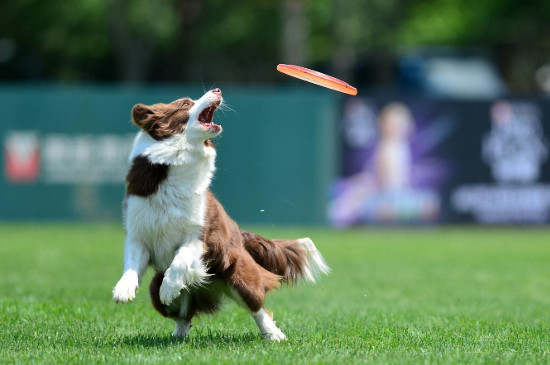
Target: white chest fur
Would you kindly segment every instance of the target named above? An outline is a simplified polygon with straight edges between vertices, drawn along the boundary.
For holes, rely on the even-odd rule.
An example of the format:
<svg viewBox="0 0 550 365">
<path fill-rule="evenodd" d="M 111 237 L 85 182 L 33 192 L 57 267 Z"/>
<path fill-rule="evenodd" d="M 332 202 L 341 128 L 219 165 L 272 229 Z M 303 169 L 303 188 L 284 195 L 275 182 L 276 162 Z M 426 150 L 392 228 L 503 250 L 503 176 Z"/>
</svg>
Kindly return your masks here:
<svg viewBox="0 0 550 365">
<path fill-rule="evenodd" d="M 149 252 L 151 262 L 156 269 L 163 272 L 167 270 L 174 258 L 176 250 L 187 242 L 198 240 L 204 223 L 207 190 L 210 184 L 214 170 L 215 150 L 210 147 L 191 148 L 181 141 L 170 141 L 165 145 L 149 142 L 145 149 L 141 142 L 141 153 L 131 153 L 135 156 L 140 154 L 146 155 L 151 162 L 169 164 L 167 178 L 159 184 L 157 192 L 146 197 L 130 195 L 127 199 L 126 224 L 127 233 L 130 239 L 140 242 Z M 134 148 L 139 147 L 138 137 Z"/>
</svg>

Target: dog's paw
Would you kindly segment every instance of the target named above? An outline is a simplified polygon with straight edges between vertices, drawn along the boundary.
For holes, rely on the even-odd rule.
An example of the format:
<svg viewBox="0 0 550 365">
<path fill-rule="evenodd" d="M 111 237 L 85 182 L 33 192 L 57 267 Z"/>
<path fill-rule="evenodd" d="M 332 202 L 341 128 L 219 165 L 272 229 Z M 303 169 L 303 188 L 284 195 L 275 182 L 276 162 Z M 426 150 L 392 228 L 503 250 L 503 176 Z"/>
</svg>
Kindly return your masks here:
<svg viewBox="0 0 550 365">
<path fill-rule="evenodd" d="M 263 333 L 263 336 L 266 341 L 274 341 L 278 342 L 282 341 L 287 340 L 287 338 L 283 332 L 277 328 L 276 327 L 265 333 Z"/>
<path fill-rule="evenodd" d="M 207 267 L 203 264 L 201 260 L 194 260 L 196 261 L 191 262 L 193 263 L 185 268 L 187 269 L 182 272 L 182 279 L 185 287 L 200 287 L 205 285 L 209 280 L 210 274 L 207 273 Z"/>
<path fill-rule="evenodd" d="M 189 332 L 192 326 L 192 324 L 190 321 L 178 320 L 176 322 L 176 327 L 172 335 L 173 337 L 178 338 L 185 338 Z"/>
<path fill-rule="evenodd" d="M 174 299 L 178 297 L 181 291 L 185 286 L 181 278 L 171 274 L 169 269 L 166 273 L 160 288 L 160 294 L 159 292 L 160 299 L 163 304 L 168 305 L 172 303 Z"/>
<path fill-rule="evenodd" d="M 124 275 L 118 282 L 113 290 L 113 300 L 118 303 L 123 303 L 130 302 L 134 299 L 136 295 L 136 291 L 139 285 L 138 279 L 130 275 Z"/>
</svg>

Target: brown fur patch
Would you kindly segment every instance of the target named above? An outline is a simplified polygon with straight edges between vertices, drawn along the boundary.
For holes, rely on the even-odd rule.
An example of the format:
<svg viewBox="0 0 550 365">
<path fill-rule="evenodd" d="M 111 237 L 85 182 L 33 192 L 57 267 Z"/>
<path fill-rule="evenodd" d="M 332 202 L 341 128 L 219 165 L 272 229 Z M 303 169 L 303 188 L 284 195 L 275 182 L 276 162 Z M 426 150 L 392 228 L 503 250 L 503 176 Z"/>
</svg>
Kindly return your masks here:
<svg viewBox="0 0 550 365">
<path fill-rule="evenodd" d="M 211 141 L 213 140 L 207 139 L 204 141 L 204 145 L 207 147 L 211 147 L 215 149 L 215 146 L 213 142 Z"/>
<path fill-rule="evenodd" d="M 160 299 L 160 289 L 164 276 L 161 272 L 156 272 L 152 279 L 149 287 L 149 291 L 153 307 L 162 315 L 169 318 L 175 318 L 177 314 L 173 311 L 170 311 L 168 306 L 162 303 Z"/>
<path fill-rule="evenodd" d="M 204 288 L 194 288 L 189 292 L 190 298 L 189 308 L 185 319 L 190 320 L 194 316 L 198 314 L 209 313 L 214 313 L 220 307 L 221 303 L 221 292 L 215 290 L 211 290 L 209 286 Z"/>
<path fill-rule="evenodd" d="M 132 121 L 139 127 L 145 131 L 153 138 L 160 141 L 173 135 L 183 133 L 186 127 L 189 117 L 189 109 L 195 104 L 190 98 L 183 98 L 168 104 L 160 103 L 149 106 L 142 104 L 136 104 L 132 110 Z"/>
<path fill-rule="evenodd" d="M 266 292 L 278 286 L 280 281 L 280 277 L 266 270 L 256 262 L 244 247 L 242 235 L 237 225 L 227 214 L 221 205 L 210 192 L 208 192 L 207 213 L 201 239 L 205 245 L 204 258 L 210 273 L 221 279 L 236 291 L 247 305 L 251 311 L 258 311 L 263 305 Z"/>
<path fill-rule="evenodd" d="M 150 162 L 146 156 L 138 156 L 133 159 L 132 164 L 126 178 L 127 185 L 126 190 L 127 195 L 135 195 L 143 197 L 153 194 L 157 191 L 160 184 L 167 178 L 169 166 L 162 164 L 155 164 Z"/>
</svg>

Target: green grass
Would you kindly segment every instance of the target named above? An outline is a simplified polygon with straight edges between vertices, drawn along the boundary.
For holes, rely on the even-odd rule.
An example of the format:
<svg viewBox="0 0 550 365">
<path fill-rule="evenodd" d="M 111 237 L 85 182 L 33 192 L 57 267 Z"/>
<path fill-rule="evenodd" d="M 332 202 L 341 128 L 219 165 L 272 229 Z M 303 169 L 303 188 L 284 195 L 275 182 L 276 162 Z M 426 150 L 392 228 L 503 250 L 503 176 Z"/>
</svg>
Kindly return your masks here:
<svg viewBox="0 0 550 365">
<path fill-rule="evenodd" d="M 550 362 L 550 230 L 450 228 L 440 229 L 385 229 L 346 231 L 312 229 L 259 229 L 255 231 L 270 236 L 294 237 L 311 236 L 334 271 L 316 286 L 302 285 L 273 292 L 266 303 L 289 340 L 283 343 L 265 343 L 249 314 L 229 302 L 217 315 L 200 317 L 186 340 L 171 339 L 173 324 L 156 313 L 150 305 L 147 290 L 150 271 L 133 304 L 117 305 L 111 301 L 110 292 L 121 273 L 123 230 L 116 225 L 9 225 L 0 225 L 0 363 L 174 363 L 322 363 L 533 363 Z"/>
</svg>

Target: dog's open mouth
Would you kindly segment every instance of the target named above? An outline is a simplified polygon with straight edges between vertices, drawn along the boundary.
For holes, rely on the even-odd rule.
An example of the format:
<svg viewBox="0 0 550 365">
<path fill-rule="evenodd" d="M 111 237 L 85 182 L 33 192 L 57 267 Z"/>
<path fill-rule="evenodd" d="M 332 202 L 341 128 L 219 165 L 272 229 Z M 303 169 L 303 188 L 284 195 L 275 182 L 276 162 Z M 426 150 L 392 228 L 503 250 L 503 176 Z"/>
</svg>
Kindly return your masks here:
<svg viewBox="0 0 550 365">
<path fill-rule="evenodd" d="M 220 104 L 220 102 L 217 102 L 206 108 L 199 114 L 198 119 L 202 127 L 208 130 L 215 131 L 221 130 L 221 126 L 217 125 L 212 122 L 214 115 L 215 111 L 216 111 Z"/>
</svg>

